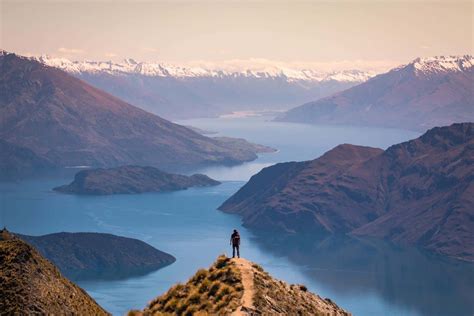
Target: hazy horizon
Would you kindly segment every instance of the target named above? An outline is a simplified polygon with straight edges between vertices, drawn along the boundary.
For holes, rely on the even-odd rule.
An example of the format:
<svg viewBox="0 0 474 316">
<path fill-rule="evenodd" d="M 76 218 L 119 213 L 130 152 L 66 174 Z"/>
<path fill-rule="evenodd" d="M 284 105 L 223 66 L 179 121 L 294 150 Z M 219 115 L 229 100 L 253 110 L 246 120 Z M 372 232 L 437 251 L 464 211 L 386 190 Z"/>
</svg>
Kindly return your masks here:
<svg viewBox="0 0 474 316">
<path fill-rule="evenodd" d="M 419 57 L 473 54 L 473 2 L 453 1 L 428 2 L 382 1 L 290 2 L 246 1 L 242 2 L 196 1 L 118 1 L 19 1 L 1 0 L 1 48 L 23 55 L 47 55 L 75 60 L 107 60 L 118 61 L 128 58 L 151 62 L 163 62 L 188 66 L 226 67 L 278 65 L 282 67 L 319 69 L 323 70 L 354 69 L 384 71 Z"/>
</svg>

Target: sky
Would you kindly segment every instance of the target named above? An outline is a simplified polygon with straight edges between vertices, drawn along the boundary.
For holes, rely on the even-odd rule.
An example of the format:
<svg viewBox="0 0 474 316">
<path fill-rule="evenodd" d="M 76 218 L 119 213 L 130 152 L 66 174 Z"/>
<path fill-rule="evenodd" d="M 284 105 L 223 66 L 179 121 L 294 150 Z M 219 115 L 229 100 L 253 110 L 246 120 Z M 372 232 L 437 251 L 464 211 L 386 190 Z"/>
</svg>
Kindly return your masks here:
<svg viewBox="0 0 474 316">
<path fill-rule="evenodd" d="M 433 2 L 429 1 L 336 1 L 143 1 L 133 0 L 103 1 L 0 0 L 1 30 L 0 45 L 2 49 L 24 55 L 38 55 L 45 54 L 77 60 L 111 60 L 118 61 L 124 58 L 133 58 L 140 61 L 159 61 L 184 64 L 214 64 L 277 63 L 294 66 L 311 65 L 315 67 L 344 68 L 382 68 L 404 63 L 421 56 L 473 54 L 474 2 L 450 0 Z"/>
</svg>

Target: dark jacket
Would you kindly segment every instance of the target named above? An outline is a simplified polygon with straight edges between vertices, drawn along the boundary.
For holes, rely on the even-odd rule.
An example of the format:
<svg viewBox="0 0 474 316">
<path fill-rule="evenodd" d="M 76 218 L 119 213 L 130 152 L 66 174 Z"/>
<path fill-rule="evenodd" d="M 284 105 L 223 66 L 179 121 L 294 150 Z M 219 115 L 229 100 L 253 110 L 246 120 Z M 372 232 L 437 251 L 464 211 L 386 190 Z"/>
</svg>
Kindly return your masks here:
<svg viewBox="0 0 474 316">
<path fill-rule="evenodd" d="M 239 246 L 240 244 L 240 236 L 238 232 L 234 232 L 231 236 L 231 239 L 230 240 L 232 245 L 235 246 Z"/>
</svg>

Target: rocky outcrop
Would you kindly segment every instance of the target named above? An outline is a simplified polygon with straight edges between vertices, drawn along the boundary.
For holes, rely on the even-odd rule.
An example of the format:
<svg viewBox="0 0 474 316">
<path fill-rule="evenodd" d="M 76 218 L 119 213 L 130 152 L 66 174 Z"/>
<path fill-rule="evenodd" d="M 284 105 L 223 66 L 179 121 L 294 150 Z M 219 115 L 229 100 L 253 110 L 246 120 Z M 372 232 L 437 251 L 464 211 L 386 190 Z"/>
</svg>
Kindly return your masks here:
<svg viewBox="0 0 474 316">
<path fill-rule="evenodd" d="M 351 315 L 329 300 L 309 292 L 304 285 L 289 285 L 284 282 L 274 279 L 259 266 L 245 259 L 238 258 L 231 259 L 221 255 L 209 269 L 201 269 L 185 284 L 176 285 L 163 295 L 155 299 L 142 311 L 131 311 L 128 315 L 263 315 Z"/>
<path fill-rule="evenodd" d="M 419 58 L 408 64 L 394 69 L 384 74 L 379 75 L 363 83 L 328 97 L 304 104 L 292 109 L 280 116 L 277 120 L 315 124 L 334 124 L 390 127 L 424 131 L 429 128 L 467 121 L 474 121 L 474 99 L 473 95 L 474 75 L 474 56 L 442 56 L 422 59 Z"/>
<path fill-rule="evenodd" d="M 144 274 L 164 267 L 173 263 L 176 259 L 171 255 L 159 250 L 140 240 L 101 233 L 67 233 L 63 232 L 39 236 L 16 235 L 35 247 L 42 255 L 53 263 L 63 274 L 72 279 L 103 278 L 118 278 Z"/>
<path fill-rule="evenodd" d="M 47 66 L 31 59 L 3 52 L 0 56 L 0 116 L 0 139 L 13 145 L 28 149 L 37 156 L 50 162 L 57 167 L 79 166 L 108 167 L 130 164 L 157 166 L 166 170 L 187 169 L 210 164 L 236 164 L 257 159 L 254 146 L 245 142 L 237 146 L 224 145 L 222 140 L 210 138 L 199 134 L 183 126 L 178 125 L 135 107 L 74 77 L 58 69 Z M 11 161 L 11 168 L 17 168 L 15 161 Z"/>
<path fill-rule="evenodd" d="M 0 310 L 2 314 L 11 315 L 31 315 L 35 314 L 48 315 L 108 315 L 108 313 L 103 309 L 82 289 L 62 276 L 58 269 L 52 264 L 41 256 L 35 249 L 23 241 L 13 236 L 5 230 L 2 230 L 0 238 Z"/>
<path fill-rule="evenodd" d="M 311 237 L 330 234 L 352 234 L 382 238 L 404 245 L 414 245 L 438 253 L 474 262 L 474 242 L 472 238 L 474 211 L 474 123 L 462 123 L 430 130 L 419 138 L 390 147 L 386 150 L 350 145 L 341 145 L 312 161 L 285 163 L 266 168 L 256 175 L 233 196 L 219 208 L 225 212 L 241 214 L 245 226 L 253 228 L 257 231 L 267 231 Z"/>
<path fill-rule="evenodd" d="M 167 173 L 152 167 L 128 166 L 116 167 L 118 168 L 82 170 L 75 175 L 74 181 L 67 185 L 54 188 L 54 190 L 63 193 L 93 195 L 122 194 L 132 194 L 148 192 L 157 192 L 183 190 L 192 187 L 197 187 L 214 186 L 221 183 L 201 174 L 196 174 L 189 176 Z"/>
</svg>

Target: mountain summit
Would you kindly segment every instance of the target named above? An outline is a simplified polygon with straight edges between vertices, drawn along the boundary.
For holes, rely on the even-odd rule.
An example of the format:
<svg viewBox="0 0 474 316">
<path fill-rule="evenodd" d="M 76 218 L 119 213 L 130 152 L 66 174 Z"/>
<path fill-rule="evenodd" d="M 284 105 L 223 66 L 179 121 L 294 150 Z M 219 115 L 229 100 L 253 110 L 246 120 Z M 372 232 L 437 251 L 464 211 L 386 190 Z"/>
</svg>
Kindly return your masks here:
<svg viewBox="0 0 474 316">
<path fill-rule="evenodd" d="M 132 74 L 159 77 L 188 78 L 196 77 L 233 78 L 242 77 L 265 78 L 282 78 L 289 81 L 315 81 L 319 82 L 326 81 L 357 82 L 366 81 L 375 74 L 355 69 L 352 70 L 332 71 L 320 71 L 313 69 L 299 69 L 279 66 L 275 65 L 263 67 L 249 66 L 231 70 L 225 69 L 226 67 L 187 67 L 165 63 L 153 62 L 139 62 L 129 58 L 125 59 L 121 62 L 105 61 L 74 61 L 64 58 L 57 58 L 46 55 L 42 55 L 34 58 L 38 61 L 46 65 L 58 68 L 72 74 L 84 74 L 103 73 L 119 75 Z"/>
<path fill-rule="evenodd" d="M 408 65 L 410 67 L 412 67 L 417 75 L 422 75 L 429 76 L 434 74 L 438 74 L 454 72 L 462 72 L 467 71 L 474 66 L 474 57 L 470 55 L 466 55 L 462 56 L 440 56 L 425 58 L 418 58 Z"/>
<path fill-rule="evenodd" d="M 142 311 L 131 311 L 128 316 L 175 315 L 232 315 L 236 316 L 253 315 L 316 315 L 349 316 L 350 314 L 338 306 L 329 299 L 324 299 L 308 291 L 304 285 L 291 285 L 273 278 L 258 265 L 245 259 L 231 259 L 221 255 L 209 269 L 201 269 L 185 284 L 176 285 L 163 295 L 151 301 L 149 305 Z"/>
<path fill-rule="evenodd" d="M 278 120 L 316 124 L 370 125 L 375 126 L 412 129 L 423 131 L 431 127 L 447 125 L 458 122 L 474 121 L 474 56 L 460 56 L 419 58 L 408 64 L 394 69 L 384 74 L 379 75 L 365 82 L 334 95 L 301 105 L 283 114 Z"/>
</svg>

